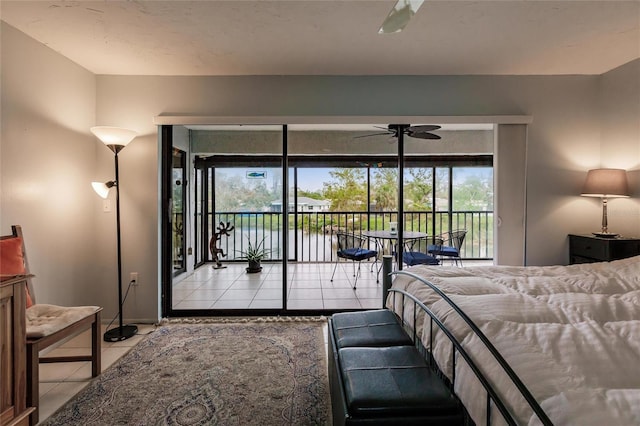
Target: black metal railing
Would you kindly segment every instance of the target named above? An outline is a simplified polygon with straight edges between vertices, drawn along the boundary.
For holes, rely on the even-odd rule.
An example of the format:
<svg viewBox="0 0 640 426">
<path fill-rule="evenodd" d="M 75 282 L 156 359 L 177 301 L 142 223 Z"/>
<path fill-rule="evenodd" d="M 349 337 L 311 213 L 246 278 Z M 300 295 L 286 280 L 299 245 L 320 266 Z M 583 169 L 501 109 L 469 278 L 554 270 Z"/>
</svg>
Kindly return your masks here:
<svg viewBox="0 0 640 426">
<path fill-rule="evenodd" d="M 397 220 L 397 212 L 348 212 L 290 212 L 287 219 L 289 230 L 289 260 L 301 262 L 331 262 L 335 260 L 335 233 L 347 231 L 358 234 L 368 230 L 380 230 L 389 229 L 389 223 Z M 233 224 L 235 228 L 229 237 L 223 236 L 219 244 L 227 256 L 221 260 L 240 260 L 250 243 L 254 246 L 261 243 L 268 253 L 264 260 L 279 260 L 283 258 L 282 248 L 283 228 L 285 221 L 283 214 L 278 212 L 219 212 L 209 216 L 209 226 L 207 241 L 211 236 L 220 222 Z M 475 259 L 488 260 L 493 258 L 493 211 L 473 211 L 433 212 L 422 211 L 420 212 L 404 212 L 404 230 L 424 232 L 430 235 L 439 235 L 455 229 L 467 229 L 467 234 L 461 250 L 461 259 Z"/>
</svg>

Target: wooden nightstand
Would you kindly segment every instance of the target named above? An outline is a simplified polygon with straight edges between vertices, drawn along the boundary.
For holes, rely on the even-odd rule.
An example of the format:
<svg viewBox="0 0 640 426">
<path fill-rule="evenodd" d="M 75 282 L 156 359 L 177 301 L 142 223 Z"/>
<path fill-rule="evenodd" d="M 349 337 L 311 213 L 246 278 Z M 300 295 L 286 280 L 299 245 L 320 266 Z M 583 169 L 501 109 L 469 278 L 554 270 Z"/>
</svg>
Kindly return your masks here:
<svg viewBox="0 0 640 426">
<path fill-rule="evenodd" d="M 640 239 L 636 238 L 627 238 L 623 237 L 617 238 L 602 238 L 590 235 L 577 235 L 569 234 L 570 252 L 570 264 L 599 262 L 616 260 L 631 257 L 636 255 L 640 255 Z"/>
</svg>

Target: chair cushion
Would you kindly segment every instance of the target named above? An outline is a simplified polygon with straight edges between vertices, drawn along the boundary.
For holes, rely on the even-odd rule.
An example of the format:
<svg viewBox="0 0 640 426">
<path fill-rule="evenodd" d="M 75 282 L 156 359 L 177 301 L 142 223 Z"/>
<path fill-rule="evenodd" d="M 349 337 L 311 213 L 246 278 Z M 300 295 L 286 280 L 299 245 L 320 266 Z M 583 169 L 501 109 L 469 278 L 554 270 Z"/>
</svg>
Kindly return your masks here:
<svg viewBox="0 0 640 426">
<path fill-rule="evenodd" d="M 339 257 L 346 258 L 352 260 L 359 261 L 367 259 L 372 257 L 377 256 L 377 252 L 373 250 L 358 248 L 350 248 L 348 249 L 341 250 L 337 252 Z"/>
<path fill-rule="evenodd" d="M 366 346 L 373 347 L 384 346 L 413 345 L 413 342 L 399 324 L 393 312 L 385 309 L 378 310 L 354 312 L 337 313 L 332 316 L 332 327 L 336 342 L 337 348 L 350 347 L 359 347 Z"/>
<path fill-rule="evenodd" d="M 381 348 L 344 348 L 339 350 L 339 358 L 343 369 L 347 409 L 354 417 L 391 416 L 405 416 L 424 415 L 433 416 L 459 413 L 461 409 L 459 402 L 434 371 L 427 365 L 425 360 L 413 346 L 396 346 Z"/>
<path fill-rule="evenodd" d="M 26 330 L 27 338 L 38 338 L 50 335 L 88 316 L 92 315 L 102 309 L 96 306 L 63 307 L 55 305 L 43 304 L 35 304 L 26 310 Z"/>
<path fill-rule="evenodd" d="M 410 266 L 418 265 L 422 264 L 423 265 L 439 265 L 439 260 L 432 256 L 425 253 L 419 252 L 403 252 L 403 259 L 404 263 Z"/>
<path fill-rule="evenodd" d="M 435 246 L 429 246 L 428 248 L 428 252 L 436 255 L 451 256 L 455 257 L 459 256 L 459 252 L 456 248 L 447 246 L 437 246 L 433 245 Z"/>
</svg>

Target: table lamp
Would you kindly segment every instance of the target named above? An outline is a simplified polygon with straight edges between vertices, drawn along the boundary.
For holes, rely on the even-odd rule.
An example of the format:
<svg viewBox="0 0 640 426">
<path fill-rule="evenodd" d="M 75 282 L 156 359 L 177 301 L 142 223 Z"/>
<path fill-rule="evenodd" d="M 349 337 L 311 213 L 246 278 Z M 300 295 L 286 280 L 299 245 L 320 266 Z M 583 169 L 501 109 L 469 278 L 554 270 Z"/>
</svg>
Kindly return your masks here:
<svg viewBox="0 0 640 426">
<path fill-rule="evenodd" d="M 602 228 L 600 232 L 593 232 L 593 235 L 604 238 L 615 238 L 619 234 L 608 232 L 607 204 L 608 198 L 629 197 L 629 192 L 626 171 L 622 169 L 601 168 L 589 170 L 587 176 L 581 195 L 592 197 L 601 197 L 603 209 L 602 216 Z"/>
</svg>

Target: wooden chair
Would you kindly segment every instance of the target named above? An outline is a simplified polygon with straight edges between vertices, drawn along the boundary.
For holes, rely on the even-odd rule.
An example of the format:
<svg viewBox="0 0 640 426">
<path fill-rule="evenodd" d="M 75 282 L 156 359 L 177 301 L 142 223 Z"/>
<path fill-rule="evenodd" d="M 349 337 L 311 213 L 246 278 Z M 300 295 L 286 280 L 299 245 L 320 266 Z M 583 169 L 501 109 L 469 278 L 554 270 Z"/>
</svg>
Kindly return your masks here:
<svg viewBox="0 0 640 426">
<path fill-rule="evenodd" d="M 91 361 L 93 378 L 101 373 L 101 345 L 100 314 L 103 308 L 96 306 L 65 307 L 54 305 L 36 303 L 34 290 L 32 285 L 31 278 L 27 278 L 26 340 L 27 348 L 26 352 L 27 360 L 27 406 L 36 407 L 30 419 L 30 424 L 35 425 L 39 420 L 39 363 Z M 40 351 L 49 347 L 54 344 L 83 332 L 91 328 L 91 338 L 92 342 L 91 353 L 86 355 L 40 357 Z M 0 237 L 3 241 L 13 238 L 19 238 L 22 246 L 22 261 L 24 265 L 24 274 L 29 274 L 26 252 L 21 226 L 12 226 L 12 235 Z M 4 252 L 3 259 L 9 254 Z"/>
</svg>

